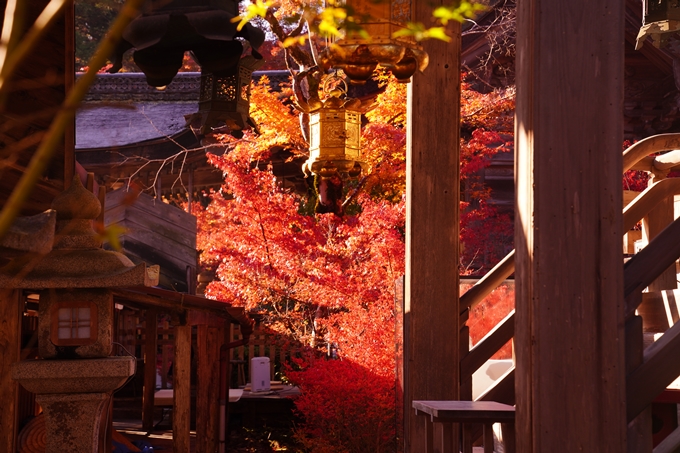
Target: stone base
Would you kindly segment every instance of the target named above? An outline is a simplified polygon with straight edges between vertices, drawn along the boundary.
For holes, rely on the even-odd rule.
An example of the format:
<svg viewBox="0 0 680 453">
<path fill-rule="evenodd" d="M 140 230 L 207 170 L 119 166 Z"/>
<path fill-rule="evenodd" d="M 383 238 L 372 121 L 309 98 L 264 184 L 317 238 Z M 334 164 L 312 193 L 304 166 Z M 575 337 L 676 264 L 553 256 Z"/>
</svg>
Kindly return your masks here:
<svg viewBox="0 0 680 453">
<path fill-rule="evenodd" d="M 100 429 L 112 392 L 124 384 L 135 371 L 135 359 L 131 357 L 110 357 L 98 359 L 63 360 L 31 360 L 15 363 L 12 367 L 12 377 L 28 390 L 36 394 L 36 402 L 42 406 L 45 418 L 46 434 L 46 453 L 100 453 L 104 444 L 104 432 Z"/>
<path fill-rule="evenodd" d="M 112 393 L 80 393 L 78 394 L 45 394 L 36 396 L 36 402 L 41 405 L 45 417 L 46 439 L 46 446 L 45 453 L 62 453 L 66 452 L 81 453 L 99 453 L 105 441 L 105 430 L 99 430 Z"/>
</svg>

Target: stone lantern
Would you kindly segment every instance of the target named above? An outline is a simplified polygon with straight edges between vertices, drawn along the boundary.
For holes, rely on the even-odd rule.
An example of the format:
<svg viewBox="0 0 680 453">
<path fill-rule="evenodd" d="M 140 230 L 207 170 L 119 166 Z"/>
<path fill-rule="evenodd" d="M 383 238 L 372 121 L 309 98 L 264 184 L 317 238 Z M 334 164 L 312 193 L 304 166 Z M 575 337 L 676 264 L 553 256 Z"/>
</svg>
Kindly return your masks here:
<svg viewBox="0 0 680 453">
<path fill-rule="evenodd" d="M 135 265 L 121 253 L 101 250 L 101 242 L 92 228 L 92 220 L 97 217 L 101 208 L 98 199 L 81 185 L 80 179 L 76 176 L 70 188 L 55 198 L 52 207 L 57 212 L 56 229 L 52 250 L 44 256 L 18 256 L 11 261 L 0 271 L 0 288 L 10 288 L 38 290 L 40 295 L 38 329 L 39 354 L 41 359 L 18 362 L 13 365 L 12 377 L 28 390 L 34 393 L 45 414 L 47 451 L 98 451 L 103 440 L 99 428 L 104 410 L 107 406 L 112 392 L 126 382 L 135 372 L 136 360 L 132 357 L 111 357 L 113 326 L 113 287 L 145 285 L 154 286 L 158 284 L 158 266 L 147 268 L 145 264 Z"/>
<path fill-rule="evenodd" d="M 411 21 L 412 11 L 411 0 L 392 0 L 381 2 L 369 0 L 346 0 L 346 6 L 354 11 L 354 17 L 360 19 L 356 22 L 370 35 L 368 39 L 350 30 L 346 31 L 345 36 L 323 51 L 320 56 L 320 65 L 326 70 L 332 68 L 342 69 L 353 84 L 363 84 L 369 79 L 378 65 L 385 67 L 401 82 L 407 83 L 416 70 L 424 70 L 428 64 L 428 56 L 412 37 L 393 37 L 394 33 L 404 28 Z"/>
<path fill-rule="evenodd" d="M 318 108 L 308 111 L 310 127 L 309 140 L 309 158 L 303 165 L 303 170 L 325 177 L 329 177 L 338 173 L 347 173 L 351 176 L 357 176 L 365 165 L 361 155 L 360 139 L 361 135 L 361 115 L 372 107 L 373 102 L 366 104 L 360 100 L 346 97 L 347 85 L 341 80 L 341 85 L 332 89 L 327 89 L 328 85 L 334 78 L 328 78 L 325 85 L 327 96 Z"/>
<path fill-rule="evenodd" d="M 655 47 L 660 47 L 664 46 L 669 36 L 673 33 L 680 31 L 680 0 L 643 0 L 643 24 L 637 37 L 636 46 L 636 50 L 639 50 L 642 46 L 644 39 L 648 36 L 652 36 L 652 42 Z"/>
<path fill-rule="evenodd" d="M 238 0 L 181 0 L 155 1 L 147 0 L 143 13 L 133 20 L 124 31 L 122 38 L 113 58 L 114 63 L 109 72 L 118 72 L 122 67 L 123 54 L 133 48 L 133 60 L 146 76 L 149 85 L 160 88 L 169 84 L 182 66 L 185 52 L 190 52 L 200 66 L 202 75 L 200 108 L 198 115 L 201 119 L 201 134 L 207 133 L 211 128 L 226 124 L 235 136 L 241 136 L 244 128 L 252 123 L 248 115 L 248 102 L 250 75 L 263 61 L 257 50 L 264 41 L 264 32 L 248 23 L 240 31 L 232 20 L 239 15 Z M 250 55 L 242 59 L 244 48 L 243 43 L 247 43 L 251 49 Z M 245 84 L 246 74 L 249 80 Z"/>
</svg>

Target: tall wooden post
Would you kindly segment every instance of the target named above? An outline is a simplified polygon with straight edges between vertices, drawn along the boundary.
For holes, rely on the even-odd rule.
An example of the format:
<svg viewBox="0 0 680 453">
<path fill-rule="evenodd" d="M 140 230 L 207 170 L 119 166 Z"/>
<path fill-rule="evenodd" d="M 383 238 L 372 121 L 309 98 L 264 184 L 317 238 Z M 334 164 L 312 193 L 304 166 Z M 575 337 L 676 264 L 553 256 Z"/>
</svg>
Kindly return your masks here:
<svg viewBox="0 0 680 453">
<path fill-rule="evenodd" d="M 516 337 L 517 450 L 526 453 L 587 451 L 626 452 L 624 341 L 621 209 L 623 67 L 624 55 L 624 2 L 617 0 L 556 2 L 552 0 L 526 0 L 518 3 L 516 145 Z"/>
<path fill-rule="evenodd" d="M 11 365 L 20 360 L 22 303 L 20 290 L 14 290 L 2 289 L 0 293 L 0 402 L 2 406 L 0 413 L 0 451 L 12 452 L 16 451 L 15 442 L 17 431 L 17 411 L 18 383 L 11 378 Z"/>
<path fill-rule="evenodd" d="M 191 371 L 191 340 L 192 326 L 188 325 L 175 326 L 175 351 L 173 369 L 173 387 L 174 391 L 173 418 L 173 449 L 174 453 L 188 453 L 190 450 L 190 401 L 191 397 L 190 393 L 191 385 L 190 379 Z"/>
<path fill-rule="evenodd" d="M 431 59 L 425 72 L 414 75 L 408 94 L 406 257 L 406 276 L 405 280 L 403 384 L 405 452 L 422 452 L 426 434 L 422 420 L 417 420 L 412 407 L 412 400 L 456 400 L 459 395 L 459 308 L 458 299 L 459 271 L 458 267 L 459 241 L 459 119 L 460 93 L 460 29 L 457 24 L 452 31 L 453 41 L 448 43 L 432 40 L 422 44 Z M 432 15 L 431 3 L 424 0 L 414 0 L 414 21 L 429 23 Z"/>
<path fill-rule="evenodd" d="M 196 453 L 213 453 L 217 450 L 218 438 L 219 383 L 219 336 L 217 327 L 211 327 L 206 324 L 198 324 L 197 329 L 197 360 L 196 405 Z"/>
<path fill-rule="evenodd" d="M 146 314 L 145 332 L 144 373 L 143 400 L 142 415 L 142 429 L 150 432 L 153 428 L 154 402 L 156 385 L 157 367 L 158 327 L 158 310 L 154 309 L 147 309 Z"/>
</svg>

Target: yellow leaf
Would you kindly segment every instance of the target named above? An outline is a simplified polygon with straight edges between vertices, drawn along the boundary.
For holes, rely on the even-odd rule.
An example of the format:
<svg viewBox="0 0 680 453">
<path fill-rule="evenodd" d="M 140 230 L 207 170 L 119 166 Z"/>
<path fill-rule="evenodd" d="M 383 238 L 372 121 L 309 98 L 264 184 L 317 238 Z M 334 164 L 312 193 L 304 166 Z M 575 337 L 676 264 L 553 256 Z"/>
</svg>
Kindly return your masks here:
<svg viewBox="0 0 680 453">
<path fill-rule="evenodd" d="M 284 48 L 286 48 L 296 44 L 300 44 L 301 45 L 305 44 L 307 37 L 307 35 L 299 35 L 301 36 L 291 37 L 287 37 L 282 44 Z"/>
</svg>

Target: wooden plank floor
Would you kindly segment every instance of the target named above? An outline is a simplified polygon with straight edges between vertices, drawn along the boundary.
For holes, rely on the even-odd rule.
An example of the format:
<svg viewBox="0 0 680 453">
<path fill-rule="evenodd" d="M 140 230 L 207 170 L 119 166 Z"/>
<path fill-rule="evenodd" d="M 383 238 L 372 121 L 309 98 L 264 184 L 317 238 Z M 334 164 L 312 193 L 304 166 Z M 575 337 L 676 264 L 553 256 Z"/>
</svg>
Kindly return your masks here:
<svg viewBox="0 0 680 453">
<path fill-rule="evenodd" d="M 153 430 L 151 434 L 147 435 L 146 431 L 143 431 L 141 421 L 137 420 L 114 420 L 113 427 L 131 441 L 142 441 L 146 442 L 154 447 L 154 451 L 159 451 L 165 453 L 169 453 L 173 451 L 172 431 L 171 426 L 166 418 L 157 428 Z M 195 453 L 196 435 L 195 431 L 191 431 L 190 436 L 190 453 Z"/>
</svg>

